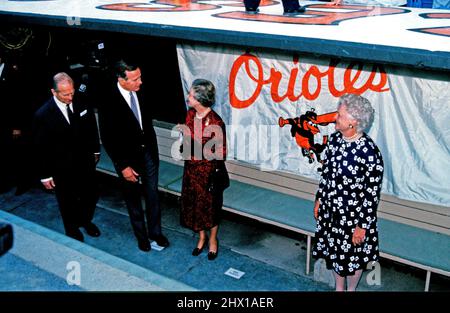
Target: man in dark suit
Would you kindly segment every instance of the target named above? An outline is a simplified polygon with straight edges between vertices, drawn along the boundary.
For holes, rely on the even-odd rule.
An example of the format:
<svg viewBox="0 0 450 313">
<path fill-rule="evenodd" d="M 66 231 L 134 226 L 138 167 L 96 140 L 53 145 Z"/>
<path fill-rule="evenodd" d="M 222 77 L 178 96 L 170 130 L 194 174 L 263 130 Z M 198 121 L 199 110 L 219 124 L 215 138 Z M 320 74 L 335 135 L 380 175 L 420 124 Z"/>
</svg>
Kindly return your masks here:
<svg viewBox="0 0 450 313">
<path fill-rule="evenodd" d="M 73 79 L 65 73 L 57 73 L 53 79 L 52 97 L 35 114 L 33 124 L 34 143 L 36 148 L 39 174 L 42 183 L 47 190 L 54 190 L 56 195 L 65 230 L 65 234 L 82 242 L 84 238 L 79 228 L 83 227 L 90 236 L 97 237 L 101 235 L 98 228 L 92 221 L 98 197 L 95 175 L 95 167 L 98 160 L 100 150 L 98 132 L 95 116 L 89 107 L 83 104 L 72 102 L 75 91 Z"/>
<path fill-rule="evenodd" d="M 120 61 L 115 65 L 115 70 L 117 79 L 114 83 L 111 90 L 105 93 L 106 96 L 99 111 L 99 123 L 102 142 L 108 154 L 112 160 L 123 185 L 124 196 L 133 230 L 138 242 L 138 247 L 143 251 L 151 251 L 149 239 L 155 240 L 158 245 L 164 247 L 170 246 L 167 239 L 161 232 L 161 213 L 158 195 L 158 177 L 159 159 L 156 135 L 152 123 L 152 119 L 149 108 L 144 99 L 142 93 L 138 93 L 142 84 L 140 68 L 135 65 Z M 144 192 L 146 207 L 144 212 L 141 201 L 141 187 Z"/>
</svg>

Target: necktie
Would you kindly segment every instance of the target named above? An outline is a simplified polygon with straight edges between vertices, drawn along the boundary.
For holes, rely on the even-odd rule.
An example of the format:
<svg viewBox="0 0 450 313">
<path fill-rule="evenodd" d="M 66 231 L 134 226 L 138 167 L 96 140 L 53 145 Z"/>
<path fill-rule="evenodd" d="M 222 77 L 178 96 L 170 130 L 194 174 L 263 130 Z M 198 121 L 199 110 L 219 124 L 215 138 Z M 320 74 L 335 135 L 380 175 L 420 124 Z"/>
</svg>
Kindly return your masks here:
<svg viewBox="0 0 450 313">
<path fill-rule="evenodd" d="M 71 124 L 72 126 L 74 119 L 74 114 L 70 108 L 70 106 L 68 105 L 66 106 L 67 112 L 67 113 L 69 120 L 69 124 Z"/>
<path fill-rule="evenodd" d="M 130 98 L 131 110 L 132 110 L 135 117 L 140 124 L 139 118 L 139 115 L 136 101 L 134 96 L 132 92 L 130 90 Z"/>
</svg>

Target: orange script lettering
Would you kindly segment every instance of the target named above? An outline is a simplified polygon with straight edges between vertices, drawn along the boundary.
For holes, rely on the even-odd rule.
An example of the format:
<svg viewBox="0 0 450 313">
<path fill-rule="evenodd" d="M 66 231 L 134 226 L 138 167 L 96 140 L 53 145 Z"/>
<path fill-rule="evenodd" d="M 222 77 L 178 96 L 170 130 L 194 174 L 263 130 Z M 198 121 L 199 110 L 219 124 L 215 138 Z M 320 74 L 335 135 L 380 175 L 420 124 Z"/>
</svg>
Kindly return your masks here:
<svg viewBox="0 0 450 313">
<path fill-rule="evenodd" d="M 327 68 L 322 70 L 317 66 L 313 65 L 309 67 L 303 77 L 299 77 L 298 57 L 294 56 L 293 63 L 294 67 L 290 70 L 287 80 L 287 88 L 285 94 L 280 94 L 280 85 L 284 80 L 283 73 L 272 67 L 268 78 L 264 78 L 264 72 L 263 65 L 257 56 L 247 53 L 238 56 L 231 69 L 229 79 L 229 95 L 231 106 L 238 109 L 246 108 L 252 105 L 256 101 L 265 85 L 269 85 L 272 100 L 276 103 L 281 102 L 287 98 L 291 102 L 296 101 L 302 97 L 311 101 L 317 99 L 321 92 L 323 79 L 326 78 L 327 87 L 330 93 L 335 97 L 339 97 L 347 93 L 352 93 L 361 94 L 368 90 L 376 92 L 385 92 L 390 89 L 386 87 L 387 81 L 387 75 L 382 64 L 374 64 L 369 75 L 365 81 L 361 81 L 361 75 L 363 71 L 364 64 L 360 62 L 351 62 L 346 68 L 342 76 L 337 78 L 343 83 L 338 86 L 343 86 L 341 90 L 338 89 L 335 82 L 336 78 L 336 67 L 339 63 L 339 60 L 331 59 Z M 239 75 L 245 75 L 244 79 L 250 79 L 253 83 L 254 89 L 250 96 L 246 99 L 240 99 L 236 93 L 236 86 Z M 251 64 L 254 64 L 252 72 Z M 242 77 L 239 77 L 239 81 L 242 81 Z"/>
</svg>

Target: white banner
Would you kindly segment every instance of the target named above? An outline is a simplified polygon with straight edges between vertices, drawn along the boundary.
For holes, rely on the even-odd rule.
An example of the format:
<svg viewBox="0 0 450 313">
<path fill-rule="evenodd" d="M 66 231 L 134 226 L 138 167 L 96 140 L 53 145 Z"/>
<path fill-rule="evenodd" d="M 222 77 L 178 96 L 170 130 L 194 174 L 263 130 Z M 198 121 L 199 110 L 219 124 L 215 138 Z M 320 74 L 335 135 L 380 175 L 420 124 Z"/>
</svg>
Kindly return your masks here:
<svg viewBox="0 0 450 313">
<path fill-rule="evenodd" d="M 320 59 L 297 55 L 256 51 L 246 52 L 242 50 L 210 45 L 179 45 L 177 49 L 182 81 L 186 95 L 193 80 L 200 77 L 210 80 L 216 85 L 216 105 L 212 108 L 221 115 L 227 125 L 228 158 L 259 165 L 263 170 L 281 170 L 316 179 L 320 176 L 318 159 L 326 141 L 326 136 L 334 131 L 334 124 L 330 123 L 336 110 L 338 97 L 347 92 L 358 93 L 369 99 L 376 112 L 375 120 L 368 133 L 378 145 L 383 155 L 385 166 L 383 192 L 405 199 L 449 206 L 450 200 L 450 77 L 431 72 L 400 69 L 379 65 L 345 62 L 329 59 Z"/>
</svg>

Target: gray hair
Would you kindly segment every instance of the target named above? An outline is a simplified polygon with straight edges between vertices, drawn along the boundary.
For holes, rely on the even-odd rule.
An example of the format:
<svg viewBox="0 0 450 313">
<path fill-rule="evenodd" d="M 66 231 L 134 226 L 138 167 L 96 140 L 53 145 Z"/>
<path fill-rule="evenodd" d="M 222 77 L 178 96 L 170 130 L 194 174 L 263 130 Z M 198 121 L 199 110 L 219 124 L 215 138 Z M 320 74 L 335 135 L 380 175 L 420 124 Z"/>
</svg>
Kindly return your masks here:
<svg viewBox="0 0 450 313">
<path fill-rule="evenodd" d="M 72 85 L 74 85 L 74 81 L 73 80 L 68 74 L 64 72 L 61 72 L 54 75 L 53 80 L 53 88 L 55 91 L 58 90 L 58 84 L 65 82 L 69 83 Z"/>
<path fill-rule="evenodd" d="M 194 91 L 193 96 L 198 102 L 205 107 L 211 107 L 215 102 L 215 88 L 214 84 L 210 81 L 205 79 L 196 79 L 192 84 L 191 89 Z"/>
<path fill-rule="evenodd" d="M 359 133 L 369 129 L 373 122 L 375 112 L 369 100 L 359 95 L 353 94 L 346 94 L 341 96 L 338 103 L 338 108 L 344 105 L 348 113 L 357 121 L 356 130 Z"/>
</svg>

